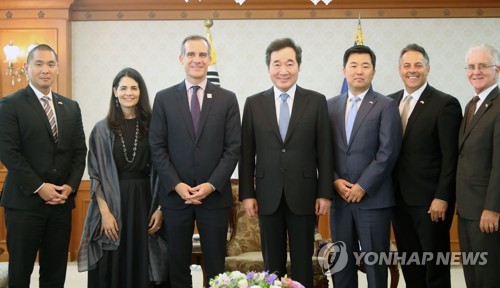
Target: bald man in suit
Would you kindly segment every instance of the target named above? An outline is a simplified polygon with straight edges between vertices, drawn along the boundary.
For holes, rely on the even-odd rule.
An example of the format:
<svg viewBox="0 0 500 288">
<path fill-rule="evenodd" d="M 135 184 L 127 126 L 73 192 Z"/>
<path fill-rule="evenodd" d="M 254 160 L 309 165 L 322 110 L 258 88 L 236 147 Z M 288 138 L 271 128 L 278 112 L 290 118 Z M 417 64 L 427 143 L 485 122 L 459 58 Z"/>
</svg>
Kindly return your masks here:
<svg viewBox="0 0 500 288">
<path fill-rule="evenodd" d="M 58 58 L 54 50 L 48 45 L 40 44 L 29 53 L 25 67 L 29 76 L 29 85 L 13 94 L 0 100 L 0 160 L 8 170 L 3 189 L 1 204 L 5 209 L 5 219 L 7 230 L 7 244 L 9 255 L 9 287 L 29 287 L 32 270 L 38 252 L 40 268 L 39 287 L 62 288 L 65 281 L 68 251 L 71 228 L 71 211 L 75 206 L 74 198 L 85 168 L 86 147 L 80 109 L 77 103 L 50 90 L 59 72 Z"/>
</svg>

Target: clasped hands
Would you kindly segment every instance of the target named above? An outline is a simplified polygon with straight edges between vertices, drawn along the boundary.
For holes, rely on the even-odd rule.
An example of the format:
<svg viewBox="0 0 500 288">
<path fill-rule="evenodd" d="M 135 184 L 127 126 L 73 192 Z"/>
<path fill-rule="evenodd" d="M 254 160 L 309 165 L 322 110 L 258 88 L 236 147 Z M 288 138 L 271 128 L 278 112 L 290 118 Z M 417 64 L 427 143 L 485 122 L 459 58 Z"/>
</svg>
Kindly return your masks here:
<svg viewBox="0 0 500 288">
<path fill-rule="evenodd" d="M 72 192 L 73 188 L 66 184 L 59 186 L 49 183 L 44 183 L 38 191 L 38 195 L 44 200 L 46 204 L 50 205 L 54 205 L 65 204 L 68 197 Z"/>
<path fill-rule="evenodd" d="M 215 191 L 212 185 L 208 183 L 203 183 L 194 187 L 189 186 L 185 183 L 181 182 L 175 186 L 175 191 L 180 195 L 183 200 L 185 200 L 185 204 L 189 204 L 198 205 L 202 204 L 202 200 L 206 198 L 210 194 Z"/>
<path fill-rule="evenodd" d="M 362 200 L 366 193 L 357 183 L 354 184 L 347 181 L 343 179 L 337 179 L 339 180 L 335 180 L 333 184 L 335 189 L 340 196 L 346 201 L 350 203 L 358 203 Z"/>
</svg>

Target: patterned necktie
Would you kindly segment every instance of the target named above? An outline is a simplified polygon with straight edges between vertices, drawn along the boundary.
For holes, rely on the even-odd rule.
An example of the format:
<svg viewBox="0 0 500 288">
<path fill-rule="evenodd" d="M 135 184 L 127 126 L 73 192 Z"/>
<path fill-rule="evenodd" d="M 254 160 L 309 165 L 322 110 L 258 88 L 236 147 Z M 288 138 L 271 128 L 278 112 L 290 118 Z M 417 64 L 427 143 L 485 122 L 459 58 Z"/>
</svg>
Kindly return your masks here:
<svg viewBox="0 0 500 288">
<path fill-rule="evenodd" d="M 403 109 L 401 113 L 401 119 L 403 131 L 403 135 L 405 132 L 409 116 L 410 102 L 411 104 L 412 96 L 410 95 L 408 95 L 403 102 Z"/>
<path fill-rule="evenodd" d="M 46 114 L 48 118 L 51 129 L 52 135 L 56 144 L 58 141 L 58 133 L 57 129 L 55 116 L 53 111 L 50 105 L 49 104 L 50 98 L 46 96 L 44 96 L 40 99 L 43 101 L 43 107 Z"/>
<path fill-rule="evenodd" d="M 466 116 L 465 128 L 469 125 L 472 120 L 476 110 L 476 104 L 480 99 L 477 95 L 475 96 L 474 96 L 470 103 Z"/>
<path fill-rule="evenodd" d="M 282 93 L 280 96 L 282 101 L 280 105 L 279 124 L 280 135 L 281 135 L 283 142 L 285 139 L 289 123 L 290 115 L 287 99 L 290 96 L 286 93 Z"/>
<path fill-rule="evenodd" d="M 200 87 L 198 86 L 192 86 L 192 90 L 191 109 L 191 113 L 193 124 L 195 135 L 197 135 L 198 131 L 199 122 L 200 116 L 200 105 L 199 100 L 197 95 L 197 91 L 198 91 Z"/>
<path fill-rule="evenodd" d="M 346 126 L 346 135 L 347 143 L 349 143 L 353 126 L 357 113 L 358 108 L 357 107 L 357 102 L 361 100 L 360 97 L 356 96 L 351 98 L 351 106 L 348 113 L 347 117 Z"/>
</svg>

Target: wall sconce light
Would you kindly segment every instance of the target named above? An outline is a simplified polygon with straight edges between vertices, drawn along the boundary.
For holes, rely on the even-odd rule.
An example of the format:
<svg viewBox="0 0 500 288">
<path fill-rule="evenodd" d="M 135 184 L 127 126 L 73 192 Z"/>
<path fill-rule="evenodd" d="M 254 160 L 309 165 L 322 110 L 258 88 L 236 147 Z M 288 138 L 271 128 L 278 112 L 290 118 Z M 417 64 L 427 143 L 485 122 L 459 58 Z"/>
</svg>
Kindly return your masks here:
<svg viewBox="0 0 500 288">
<path fill-rule="evenodd" d="M 28 81 L 28 76 L 25 69 L 24 68 L 22 64 L 19 68 L 14 66 L 14 63 L 16 63 L 20 52 L 20 49 L 16 46 L 14 45 L 12 41 L 10 41 L 8 45 L 5 46 L 3 50 L 6 56 L 6 62 L 8 63 L 8 67 L 6 70 L 6 74 L 7 76 L 11 76 L 11 83 L 13 87 L 15 84 L 15 80 L 20 83 L 22 75 L 23 77 L 24 75 Z"/>
</svg>

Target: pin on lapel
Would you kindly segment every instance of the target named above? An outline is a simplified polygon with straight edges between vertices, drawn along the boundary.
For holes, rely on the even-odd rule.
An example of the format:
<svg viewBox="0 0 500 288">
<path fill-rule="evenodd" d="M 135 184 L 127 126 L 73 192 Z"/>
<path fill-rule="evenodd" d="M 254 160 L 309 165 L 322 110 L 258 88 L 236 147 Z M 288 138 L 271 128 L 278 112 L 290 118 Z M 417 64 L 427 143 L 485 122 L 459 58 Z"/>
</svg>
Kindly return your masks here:
<svg viewBox="0 0 500 288">
<path fill-rule="evenodd" d="M 373 101 L 369 101 L 369 104 L 373 104 Z"/>
<path fill-rule="evenodd" d="M 208 93 L 207 96 L 208 99 L 211 99 L 212 98 L 212 94 L 210 93 Z"/>
<path fill-rule="evenodd" d="M 485 104 L 485 108 L 488 108 L 489 106 L 489 104 Z"/>
<path fill-rule="evenodd" d="M 57 105 L 62 105 L 64 104 L 60 101 L 56 102 L 59 104 Z"/>
<path fill-rule="evenodd" d="M 424 101 L 420 101 L 421 104 L 424 104 Z"/>
</svg>

